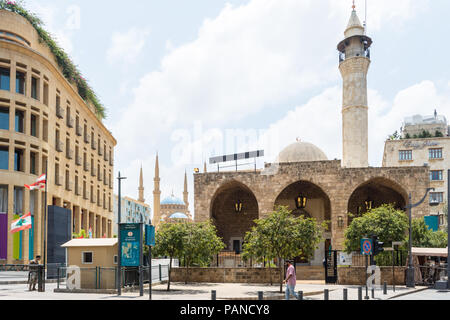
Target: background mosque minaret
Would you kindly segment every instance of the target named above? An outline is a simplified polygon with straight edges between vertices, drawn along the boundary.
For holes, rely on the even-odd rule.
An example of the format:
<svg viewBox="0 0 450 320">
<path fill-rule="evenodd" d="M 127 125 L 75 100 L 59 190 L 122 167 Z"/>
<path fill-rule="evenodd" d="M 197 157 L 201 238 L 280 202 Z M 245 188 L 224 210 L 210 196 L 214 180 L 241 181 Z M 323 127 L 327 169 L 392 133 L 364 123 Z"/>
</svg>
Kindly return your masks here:
<svg viewBox="0 0 450 320">
<path fill-rule="evenodd" d="M 144 194 L 143 177 L 143 170 L 141 165 L 140 173 L 139 184 L 139 189 L 138 187 L 139 194 L 138 201 L 144 203 L 145 201 Z"/>
<path fill-rule="evenodd" d="M 156 155 L 155 166 L 154 186 L 153 195 L 153 206 L 154 210 L 153 219 L 153 223 L 157 228 L 158 226 L 161 218 L 160 205 L 160 198 L 161 194 L 160 187 L 159 166 L 158 154 Z"/>
<path fill-rule="evenodd" d="M 361 168 L 368 167 L 368 111 L 367 88 L 367 75 L 370 63 L 370 53 L 369 49 L 372 43 L 371 39 L 365 35 L 365 30 L 360 21 L 353 5 L 353 10 L 347 27 L 345 31 L 345 39 L 339 43 L 338 48 L 340 52 L 340 63 L 339 67 L 343 80 L 343 105 L 342 114 L 343 120 L 342 125 L 343 145 L 342 166 L 349 168 Z"/>
</svg>

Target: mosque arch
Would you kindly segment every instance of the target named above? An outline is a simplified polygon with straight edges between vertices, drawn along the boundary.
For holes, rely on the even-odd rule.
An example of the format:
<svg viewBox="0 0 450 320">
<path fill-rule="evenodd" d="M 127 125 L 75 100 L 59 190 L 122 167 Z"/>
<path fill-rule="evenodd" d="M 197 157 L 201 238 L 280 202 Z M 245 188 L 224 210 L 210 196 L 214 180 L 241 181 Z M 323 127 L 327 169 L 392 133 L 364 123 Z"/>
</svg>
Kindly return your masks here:
<svg viewBox="0 0 450 320">
<path fill-rule="evenodd" d="M 287 206 L 295 216 L 303 216 L 313 218 L 319 222 L 330 221 L 327 232 L 324 235 L 325 240 L 316 251 L 313 258 L 310 260 L 300 257 L 295 258 L 295 264 L 322 265 L 323 258 L 325 257 L 325 251 L 328 250 L 331 244 L 331 222 L 332 212 L 330 199 L 326 192 L 319 186 L 312 182 L 304 180 L 299 180 L 288 185 L 279 193 L 274 202 L 274 210 L 280 206 Z M 299 198 L 305 198 L 306 202 L 299 201 Z"/>
<path fill-rule="evenodd" d="M 215 192 L 210 205 L 210 217 L 217 229 L 218 236 L 221 237 L 226 246 L 225 250 L 238 252 L 242 251 L 242 245 L 246 234 L 254 225 L 254 220 L 259 219 L 259 207 L 257 199 L 254 193 L 244 184 L 236 180 L 229 180 L 222 184 Z"/>
<path fill-rule="evenodd" d="M 348 200 L 348 212 L 357 217 L 361 216 L 370 209 L 378 207 L 384 204 L 392 204 L 397 210 L 404 210 L 408 200 L 408 194 L 404 188 L 401 185 L 394 181 L 384 177 L 376 177 L 364 182 L 354 189 Z M 349 215 L 348 220 L 349 225 L 353 219 L 353 217 Z"/>
</svg>

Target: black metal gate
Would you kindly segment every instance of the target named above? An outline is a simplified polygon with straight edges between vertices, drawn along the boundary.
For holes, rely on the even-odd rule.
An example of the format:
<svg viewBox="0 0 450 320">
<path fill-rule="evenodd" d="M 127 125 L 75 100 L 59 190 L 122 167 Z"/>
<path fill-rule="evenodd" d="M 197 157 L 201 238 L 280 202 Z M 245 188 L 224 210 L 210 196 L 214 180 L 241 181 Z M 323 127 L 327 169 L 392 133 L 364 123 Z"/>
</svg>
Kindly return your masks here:
<svg viewBox="0 0 450 320">
<path fill-rule="evenodd" d="M 337 265 L 338 262 L 337 257 L 337 251 L 335 250 L 328 251 L 328 249 L 325 253 L 325 259 L 324 263 L 325 273 L 325 280 L 327 284 L 336 284 L 338 280 Z"/>
</svg>

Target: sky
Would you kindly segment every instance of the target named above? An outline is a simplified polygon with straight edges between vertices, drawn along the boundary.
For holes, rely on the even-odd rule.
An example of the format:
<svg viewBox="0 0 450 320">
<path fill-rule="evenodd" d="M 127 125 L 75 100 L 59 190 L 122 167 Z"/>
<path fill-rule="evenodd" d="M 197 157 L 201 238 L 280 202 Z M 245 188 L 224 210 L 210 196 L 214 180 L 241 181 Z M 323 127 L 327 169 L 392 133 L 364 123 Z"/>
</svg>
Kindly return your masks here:
<svg viewBox="0 0 450 320">
<path fill-rule="evenodd" d="M 104 123 L 118 141 L 115 151 L 114 172 L 128 178 L 122 182 L 123 194 L 137 199 L 139 171 L 143 166 L 146 202 L 153 208 L 153 184 L 155 156 L 159 154 L 162 198 L 173 193 L 182 199 L 184 171 L 188 172 L 189 203 L 193 213 L 193 169 L 200 168 L 203 172 L 203 163 L 213 156 L 263 149 L 266 155 L 257 161 L 258 168 L 275 160 L 281 150 L 298 139 L 315 144 L 331 159 L 342 159 L 341 111 L 342 107 L 342 83 L 336 46 L 342 40 L 351 12 L 352 0 L 164 0 L 137 0 L 130 2 L 111 0 L 27 0 L 24 5 L 43 20 L 47 29 L 71 57 L 107 108 L 107 118 Z M 448 15 L 450 4 L 449 0 L 366 0 L 356 0 L 356 9 L 361 21 L 367 16 L 367 33 L 373 40 L 368 78 L 369 104 L 369 166 L 381 166 L 385 139 L 401 127 L 403 118 L 416 114 L 431 115 L 436 108 L 438 113 L 450 118 L 450 51 Z M 252 165 L 243 164 L 240 169 L 251 169 Z M 209 171 L 218 170 L 215 166 L 208 166 Z"/>
</svg>

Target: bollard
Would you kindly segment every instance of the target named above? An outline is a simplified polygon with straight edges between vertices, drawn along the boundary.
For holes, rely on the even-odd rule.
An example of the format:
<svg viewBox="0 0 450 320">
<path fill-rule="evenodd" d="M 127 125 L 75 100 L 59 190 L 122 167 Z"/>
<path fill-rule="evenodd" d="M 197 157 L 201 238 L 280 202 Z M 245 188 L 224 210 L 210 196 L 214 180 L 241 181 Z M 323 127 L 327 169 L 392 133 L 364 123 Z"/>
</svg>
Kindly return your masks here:
<svg viewBox="0 0 450 320">
<path fill-rule="evenodd" d="M 387 295 L 387 282 L 386 281 L 384 282 L 383 293 L 385 295 Z"/>
<path fill-rule="evenodd" d="M 162 281 L 162 267 L 160 263 L 159 265 L 159 279 L 161 283 Z"/>
<path fill-rule="evenodd" d="M 216 300 L 216 290 L 212 290 L 211 293 L 211 300 Z"/>
<path fill-rule="evenodd" d="M 375 299 L 375 290 L 376 289 L 372 288 L 372 299 Z"/>
<path fill-rule="evenodd" d="M 362 287 L 359 287 L 358 290 L 358 300 L 362 300 Z"/>
<path fill-rule="evenodd" d="M 348 300 L 348 289 L 344 288 L 343 291 L 343 300 Z"/>
<path fill-rule="evenodd" d="M 329 300 L 329 291 L 330 290 L 326 289 L 324 291 L 324 300 Z"/>
<path fill-rule="evenodd" d="M 258 294 L 258 300 L 264 300 L 263 296 L 263 292 L 261 291 L 259 291 Z"/>
<path fill-rule="evenodd" d="M 298 294 L 298 300 L 303 300 L 303 291 L 299 291 Z"/>
</svg>

